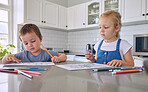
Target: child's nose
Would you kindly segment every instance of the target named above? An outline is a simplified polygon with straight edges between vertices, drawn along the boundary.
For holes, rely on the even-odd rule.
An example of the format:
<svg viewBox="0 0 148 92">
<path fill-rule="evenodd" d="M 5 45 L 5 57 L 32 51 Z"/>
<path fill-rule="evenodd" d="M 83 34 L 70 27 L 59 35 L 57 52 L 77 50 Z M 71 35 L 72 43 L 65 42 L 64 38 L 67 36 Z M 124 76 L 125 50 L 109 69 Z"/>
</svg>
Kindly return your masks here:
<svg viewBox="0 0 148 92">
<path fill-rule="evenodd" d="M 33 46 L 31 42 L 29 45 L 30 47 Z"/>
<path fill-rule="evenodd" d="M 105 31 L 101 28 L 99 29 L 101 33 L 102 32 Z"/>
</svg>

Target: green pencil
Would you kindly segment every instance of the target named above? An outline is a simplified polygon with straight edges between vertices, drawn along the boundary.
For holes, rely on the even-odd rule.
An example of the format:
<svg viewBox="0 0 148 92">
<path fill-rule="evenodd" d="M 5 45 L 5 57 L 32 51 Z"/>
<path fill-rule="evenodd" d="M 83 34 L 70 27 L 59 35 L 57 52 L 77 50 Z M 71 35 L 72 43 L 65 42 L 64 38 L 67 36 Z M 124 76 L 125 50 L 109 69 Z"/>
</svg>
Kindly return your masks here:
<svg viewBox="0 0 148 92">
<path fill-rule="evenodd" d="M 105 69 L 93 69 L 92 71 L 98 72 L 101 71 L 107 71 L 113 69 L 122 69 L 120 68 L 107 68 Z"/>
</svg>

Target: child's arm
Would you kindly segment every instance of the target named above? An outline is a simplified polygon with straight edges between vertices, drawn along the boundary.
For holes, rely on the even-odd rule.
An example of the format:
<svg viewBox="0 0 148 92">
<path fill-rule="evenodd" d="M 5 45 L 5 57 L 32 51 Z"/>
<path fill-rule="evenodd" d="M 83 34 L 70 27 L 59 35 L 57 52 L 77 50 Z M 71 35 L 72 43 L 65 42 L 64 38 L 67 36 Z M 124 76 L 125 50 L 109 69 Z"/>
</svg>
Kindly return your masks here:
<svg viewBox="0 0 148 92">
<path fill-rule="evenodd" d="M 14 63 L 16 61 L 18 64 L 21 60 L 18 59 L 12 55 L 7 55 L 3 57 L 2 62 L 3 64 Z"/>
<path fill-rule="evenodd" d="M 58 53 L 58 56 L 54 56 L 51 60 L 53 61 L 51 62 L 57 62 L 66 61 L 67 57 L 66 55 L 62 53 Z"/>
<path fill-rule="evenodd" d="M 125 61 L 119 60 L 112 60 L 111 62 L 107 63 L 107 65 L 114 66 L 134 66 L 134 61 L 131 53 L 131 49 L 128 50 L 128 51 L 124 56 Z"/>
<path fill-rule="evenodd" d="M 89 51 L 85 51 L 85 55 L 86 59 L 90 60 L 92 62 L 90 63 L 95 63 L 96 62 L 96 58 L 95 60 L 96 57 L 96 55 L 95 53 L 95 59 L 94 57 L 91 50 Z"/>
</svg>

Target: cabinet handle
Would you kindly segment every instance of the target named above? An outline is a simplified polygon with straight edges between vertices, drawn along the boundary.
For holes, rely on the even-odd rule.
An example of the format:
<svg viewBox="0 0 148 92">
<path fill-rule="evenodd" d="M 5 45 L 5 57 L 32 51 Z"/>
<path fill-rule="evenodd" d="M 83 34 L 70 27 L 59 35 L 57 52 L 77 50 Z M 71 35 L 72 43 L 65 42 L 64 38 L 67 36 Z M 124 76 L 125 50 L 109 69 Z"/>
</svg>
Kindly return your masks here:
<svg viewBox="0 0 148 92">
<path fill-rule="evenodd" d="M 145 14 L 148 15 L 148 13 Z"/>
<path fill-rule="evenodd" d="M 44 22 L 42 21 L 41 21 L 42 23 Z"/>
<path fill-rule="evenodd" d="M 66 24 L 66 29 L 68 27 Z"/>
<path fill-rule="evenodd" d="M 46 23 L 46 21 L 43 22 Z"/>
<path fill-rule="evenodd" d="M 85 25 L 85 23 L 82 24 Z"/>
<path fill-rule="evenodd" d="M 145 14 L 142 14 L 142 16 L 145 16 Z"/>
</svg>

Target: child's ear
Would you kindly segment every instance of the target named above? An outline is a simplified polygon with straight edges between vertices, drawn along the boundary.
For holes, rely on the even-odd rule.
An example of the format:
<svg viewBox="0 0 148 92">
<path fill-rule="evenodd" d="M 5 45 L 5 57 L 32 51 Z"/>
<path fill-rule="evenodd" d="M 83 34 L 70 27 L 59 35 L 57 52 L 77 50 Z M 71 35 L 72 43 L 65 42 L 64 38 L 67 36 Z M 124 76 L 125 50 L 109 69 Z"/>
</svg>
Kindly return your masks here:
<svg viewBox="0 0 148 92">
<path fill-rule="evenodd" d="M 117 25 L 116 28 L 116 32 L 120 31 L 121 26 L 119 25 Z"/>
<path fill-rule="evenodd" d="M 41 34 L 41 38 L 40 40 L 42 43 L 43 36 Z"/>
</svg>

